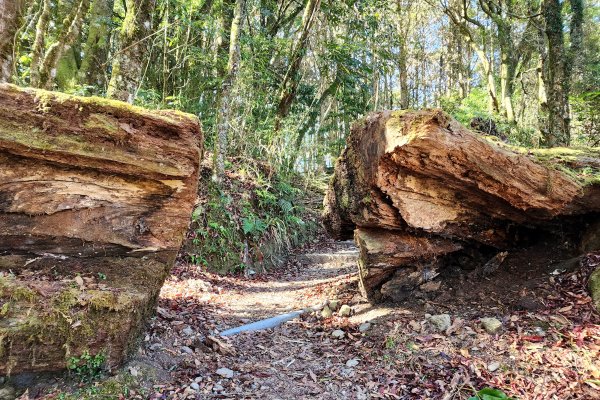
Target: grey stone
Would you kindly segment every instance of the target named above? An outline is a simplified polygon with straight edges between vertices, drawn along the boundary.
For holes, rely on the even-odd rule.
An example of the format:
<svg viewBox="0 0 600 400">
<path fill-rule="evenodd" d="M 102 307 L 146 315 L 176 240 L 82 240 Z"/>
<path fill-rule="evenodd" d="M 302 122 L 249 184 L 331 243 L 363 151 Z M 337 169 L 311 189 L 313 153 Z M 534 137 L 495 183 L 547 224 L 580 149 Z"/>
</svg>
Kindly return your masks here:
<svg viewBox="0 0 600 400">
<path fill-rule="evenodd" d="M 480 321 L 483 327 L 489 334 L 493 334 L 497 332 L 500 327 L 502 327 L 502 322 L 496 318 L 491 317 L 493 318 L 481 318 Z"/>
<path fill-rule="evenodd" d="M 225 388 L 221 385 L 218 384 L 214 386 L 213 389 L 214 392 L 222 392 L 224 389 Z"/>
<path fill-rule="evenodd" d="M 345 337 L 345 333 L 343 330 L 337 329 L 339 330 L 334 330 L 331 334 L 332 337 L 336 339 L 341 339 Z"/>
<path fill-rule="evenodd" d="M 182 346 L 181 349 L 184 353 L 191 354 L 193 354 L 194 353 L 192 349 L 190 347 L 186 346 Z"/>
<path fill-rule="evenodd" d="M 441 314 L 437 315 L 433 315 L 427 318 L 429 322 L 437 331 L 442 332 L 446 331 L 451 325 L 451 319 L 450 315 L 446 314 Z"/>
<path fill-rule="evenodd" d="M 149 349 L 152 351 L 156 351 L 162 348 L 162 345 L 159 343 L 152 343 L 154 344 L 150 345 Z"/>
<path fill-rule="evenodd" d="M 351 359 L 346 362 L 346 366 L 349 368 L 352 368 L 358 365 L 359 364 L 359 360 L 355 359 Z"/>
<path fill-rule="evenodd" d="M 487 367 L 488 371 L 493 372 L 494 372 L 500 368 L 500 363 L 496 362 L 491 362 Z"/>
<path fill-rule="evenodd" d="M 196 391 L 199 391 L 200 389 L 200 387 L 198 383 L 194 382 L 190 384 L 190 388 L 191 388 Z"/>
<path fill-rule="evenodd" d="M 194 330 L 190 327 L 187 327 L 183 329 L 182 332 L 183 333 L 188 336 L 192 336 L 194 334 Z"/>
<path fill-rule="evenodd" d="M 226 368 L 220 368 L 215 372 L 219 375 L 225 378 L 229 379 L 233 377 L 235 372 L 230 369 Z"/>
<path fill-rule="evenodd" d="M 331 309 L 326 305 L 321 312 L 321 316 L 324 318 L 331 318 L 333 314 Z"/>
<path fill-rule="evenodd" d="M 372 324 L 368 322 L 365 322 L 359 326 L 359 331 L 364 333 L 370 329 Z"/>
</svg>

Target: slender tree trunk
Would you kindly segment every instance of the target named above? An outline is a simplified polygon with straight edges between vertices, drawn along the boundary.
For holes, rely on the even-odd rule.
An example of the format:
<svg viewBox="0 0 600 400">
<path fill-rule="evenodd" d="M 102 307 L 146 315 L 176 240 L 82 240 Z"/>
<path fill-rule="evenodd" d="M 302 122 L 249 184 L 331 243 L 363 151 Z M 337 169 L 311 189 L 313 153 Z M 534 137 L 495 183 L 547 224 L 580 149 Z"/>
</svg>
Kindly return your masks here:
<svg viewBox="0 0 600 400">
<path fill-rule="evenodd" d="M 81 83 L 93 86 L 97 85 L 104 90 L 107 84 L 107 69 L 108 55 L 112 30 L 112 17 L 114 4 L 114 0 L 94 0 L 91 7 L 88 35 L 84 49 L 84 54 L 78 75 L 80 84 Z"/>
<path fill-rule="evenodd" d="M 574 62 L 576 55 L 580 50 L 582 35 L 583 3 L 579 0 L 571 1 L 571 48 L 566 48 L 564 40 L 562 10 L 562 3 L 558 0 L 544 0 L 542 7 L 542 13 L 545 24 L 545 34 L 547 42 L 547 56 L 542 58 L 543 64 L 541 70 L 546 97 L 545 102 L 541 103 L 541 110 L 540 128 L 545 146 L 552 147 L 562 145 L 568 145 L 570 141 L 570 120 L 569 97 Z"/>
<path fill-rule="evenodd" d="M 214 177 L 217 182 L 221 181 L 225 172 L 225 159 L 228 147 L 229 128 L 232 124 L 234 105 L 233 105 L 235 94 L 234 88 L 238 73 L 240 60 L 240 37 L 246 14 L 246 0 L 237 0 L 235 4 L 234 16 L 231 25 L 229 41 L 229 58 L 218 106 L 217 125 L 217 144 L 215 153 L 214 168 Z"/>
<path fill-rule="evenodd" d="M 107 96 L 111 98 L 133 103 L 136 95 L 141 83 L 143 67 L 143 63 L 148 45 L 147 37 L 150 35 L 152 27 L 152 12 L 154 4 L 154 0 L 126 0 L 126 4 L 127 8 L 125 18 L 122 25 L 119 37 L 119 51 L 114 56 L 111 78 L 108 87 Z"/>
<path fill-rule="evenodd" d="M 43 0 L 42 11 L 36 23 L 35 33 L 35 37 L 32 50 L 32 57 L 30 69 L 30 84 L 34 87 L 39 87 L 41 79 L 40 74 L 40 70 L 44 55 L 45 43 L 45 37 L 50 21 L 50 14 L 51 10 L 50 5 L 50 0 Z"/>
<path fill-rule="evenodd" d="M 64 20 L 62 24 L 63 28 L 55 43 L 49 46 L 44 55 L 39 70 L 39 80 L 36 86 L 51 89 L 53 85 L 57 72 L 58 64 L 65 52 L 70 49 L 79 36 L 82 27 L 83 21 L 89 9 L 90 0 L 80 0 L 77 5 Z"/>
<path fill-rule="evenodd" d="M 290 65 L 281 85 L 282 89 L 277 109 L 275 125 L 275 132 L 279 131 L 281 122 L 288 114 L 291 106 L 296 95 L 299 83 L 299 70 L 307 48 L 310 29 L 315 19 L 322 0 L 307 0 L 306 6 L 304 10 L 302 21 L 302 26 L 300 36 L 292 52 L 291 61 Z"/>
<path fill-rule="evenodd" d="M 19 28 L 25 0 L 0 0 L 0 82 L 10 82 L 13 74 L 15 37 Z"/>
</svg>

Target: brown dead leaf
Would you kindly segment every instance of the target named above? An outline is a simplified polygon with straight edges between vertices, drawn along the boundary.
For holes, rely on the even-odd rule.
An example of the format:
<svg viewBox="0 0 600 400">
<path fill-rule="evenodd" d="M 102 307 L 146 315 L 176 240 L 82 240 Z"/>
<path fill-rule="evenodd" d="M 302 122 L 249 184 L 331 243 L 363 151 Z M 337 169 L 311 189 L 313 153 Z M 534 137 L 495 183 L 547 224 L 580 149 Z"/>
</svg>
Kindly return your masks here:
<svg viewBox="0 0 600 400">
<path fill-rule="evenodd" d="M 236 352 L 232 345 L 220 339 L 213 336 L 207 336 L 205 340 L 205 344 L 214 351 L 222 354 L 227 355 L 235 356 Z"/>
</svg>

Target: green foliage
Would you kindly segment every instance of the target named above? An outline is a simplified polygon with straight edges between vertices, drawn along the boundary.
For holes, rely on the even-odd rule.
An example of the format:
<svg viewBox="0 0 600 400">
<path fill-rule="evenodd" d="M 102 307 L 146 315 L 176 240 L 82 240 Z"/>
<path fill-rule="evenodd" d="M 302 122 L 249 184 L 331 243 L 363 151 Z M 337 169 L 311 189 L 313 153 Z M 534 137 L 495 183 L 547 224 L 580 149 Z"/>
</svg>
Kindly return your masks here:
<svg viewBox="0 0 600 400">
<path fill-rule="evenodd" d="M 600 146 L 600 91 L 591 91 L 575 96 L 571 99 L 572 109 L 574 115 L 573 122 L 573 143 L 588 146 Z"/>
<path fill-rule="evenodd" d="M 92 356 L 87 350 L 78 357 L 72 357 L 67 360 L 67 367 L 70 372 L 74 373 L 77 378 L 83 382 L 89 382 L 99 377 L 103 369 L 106 359 L 105 355 L 102 352 Z"/>
<path fill-rule="evenodd" d="M 509 398 L 505 393 L 500 390 L 491 388 L 485 388 L 476 392 L 475 396 L 470 397 L 469 400 L 516 400 L 513 398 Z"/>
<path fill-rule="evenodd" d="M 478 117 L 489 119 L 494 119 L 494 115 L 487 112 L 487 92 L 482 88 L 477 87 L 472 89 L 466 97 L 461 100 L 457 93 L 449 96 L 445 96 L 440 99 L 440 106 L 465 126 L 468 126 L 473 118 Z"/>
<path fill-rule="evenodd" d="M 278 264 L 281 254 L 311 238 L 317 227 L 316 219 L 303 204 L 304 191 L 300 189 L 288 178 L 278 175 L 268 178 L 251 166 L 238 164 L 230 166 L 231 170 L 236 172 L 237 179 L 228 179 L 221 187 L 207 178 L 201 183 L 201 187 L 208 187 L 208 195 L 192 213 L 192 231 L 184 248 L 190 262 L 219 272 L 240 271 L 249 266 L 243 263 L 258 264 L 263 267 Z M 252 175 L 247 172 L 254 171 Z"/>
</svg>

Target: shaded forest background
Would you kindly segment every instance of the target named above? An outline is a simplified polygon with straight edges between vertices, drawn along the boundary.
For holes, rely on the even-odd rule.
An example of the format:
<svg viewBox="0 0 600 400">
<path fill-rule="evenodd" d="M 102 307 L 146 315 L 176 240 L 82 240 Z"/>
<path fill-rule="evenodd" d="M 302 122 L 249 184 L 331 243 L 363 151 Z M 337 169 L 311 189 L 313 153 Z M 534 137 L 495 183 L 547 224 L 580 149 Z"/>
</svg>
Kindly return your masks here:
<svg viewBox="0 0 600 400">
<path fill-rule="evenodd" d="M 512 143 L 529 146 L 584 145 L 598 146 L 600 140 L 600 5 L 597 0 L 541 1 L 505 0 L 363 0 L 359 1 L 297 0 L 0 0 L 3 10 L 0 49 L 1 79 L 24 85 L 78 94 L 107 96 L 150 108 L 174 108 L 199 115 L 207 137 L 207 148 L 215 153 L 216 176 L 222 176 L 227 155 L 265 161 L 277 169 L 318 172 L 330 166 L 340 152 L 352 121 L 371 111 L 384 109 L 442 107 L 468 126 L 474 117 L 493 121 Z"/>
</svg>

